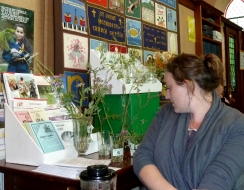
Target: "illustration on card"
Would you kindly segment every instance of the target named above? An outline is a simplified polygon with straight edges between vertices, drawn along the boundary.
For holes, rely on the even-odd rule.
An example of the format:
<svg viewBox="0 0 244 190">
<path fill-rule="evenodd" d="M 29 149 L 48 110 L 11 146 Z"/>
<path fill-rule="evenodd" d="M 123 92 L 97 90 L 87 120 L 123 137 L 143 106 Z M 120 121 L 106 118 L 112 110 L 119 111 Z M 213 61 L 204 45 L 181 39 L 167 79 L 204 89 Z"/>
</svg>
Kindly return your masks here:
<svg viewBox="0 0 244 190">
<path fill-rule="evenodd" d="M 106 8 L 108 8 L 108 0 L 88 0 L 86 1 L 92 4 Z"/>
<path fill-rule="evenodd" d="M 0 31 L 2 31 L 1 41 L 7 40 L 6 41 L 10 49 L 0 48 L 0 72 L 6 71 L 10 72 L 29 73 L 29 70 L 33 70 L 33 62 L 30 55 L 33 53 L 34 35 L 34 11 L 21 8 L 0 3 L 1 10 L 0 25 Z M 11 34 L 13 38 L 9 41 L 10 36 L 6 38 L 6 34 Z M 13 30 L 10 32 L 5 30 Z"/>
<path fill-rule="evenodd" d="M 126 16 L 128 16 L 140 19 L 141 17 L 141 5 L 140 0 L 125 0 L 125 10 Z"/>
<path fill-rule="evenodd" d="M 134 57 L 133 56 L 137 59 L 142 63 L 143 62 L 142 55 L 142 50 L 141 49 L 133 48 L 128 48 L 128 55 L 129 53 L 130 57 Z"/>
<path fill-rule="evenodd" d="M 154 1 L 148 0 L 144 0 L 140 1 L 142 2 L 142 20 L 148 22 L 152 24 L 154 24 Z"/>
<path fill-rule="evenodd" d="M 155 24 L 162 27 L 166 28 L 166 7 L 160 4 L 156 3 L 155 4 Z"/>
<path fill-rule="evenodd" d="M 176 0 L 158 0 L 158 1 L 167 5 L 176 9 Z"/>
<path fill-rule="evenodd" d="M 96 50 L 100 52 L 102 56 L 105 52 L 109 51 L 108 50 L 108 43 L 104 41 L 94 39 L 90 38 L 90 49 Z"/>
<path fill-rule="evenodd" d="M 111 52 L 126 53 L 127 53 L 127 47 L 125 46 L 120 45 L 116 44 L 109 44 L 109 51 Z"/>
<path fill-rule="evenodd" d="M 176 11 L 169 8 L 167 8 L 167 26 L 168 30 L 175 31 L 173 32 L 177 32 L 177 20 Z"/>
<path fill-rule="evenodd" d="M 47 102 L 47 107 L 52 109 L 55 108 L 59 107 L 59 100 L 57 94 L 54 89 L 51 83 L 49 82 L 52 80 L 50 76 L 45 77 L 42 75 L 34 75 L 34 76 L 37 86 L 39 93 L 41 99 L 45 99 Z M 62 80 L 63 76 L 64 75 L 56 75 L 58 76 L 54 76 L 55 80 L 58 81 L 58 78 Z"/>
<path fill-rule="evenodd" d="M 168 32 L 168 52 L 175 54 L 178 54 L 178 45 L 177 34 L 172 32 Z"/>
<path fill-rule="evenodd" d="M 109 8 L 113 10 L 122 14 L 124 13 L 124 8 L 125 10 L 124 4 L 124 0 L 109 0 Z"/>
<path fill-rule="evenodd" d="M 141 22 L 139 21 L 134 20 L 130 19 L 127 18 L 126 21 L 126 28 L 127 40 L 127 44 L 130 45 L 137 46 L 141 47 L 142 45 L 142 41 L 141 26 Z"/>
<path fill-rule="evenodd" d="M 87 70 L 88 54 L 88 38 L 76 35 L 69 34 L 65 33 L 63 33 L 64 51 L 64 67 L 67 68 L 78 69 L 83 70 Z"/>
<path fill-rule="evenodd" d="M 87 81 L 88 76 L 87 73 L 70 72 L 66 71 L 64 73 L 66 82 L 65 82 L 67 86 L 66 85 L 67 92 L 71 92 L 75 96 L 74 100 L 77 100 L 79 101 L 81 97 L 79 92 L 81 91 L 81 88 L 85 88 L 88 87 L 88 79 Z M 87 106 L 88 104 L 89 99 L 88 98 L 88 94 L 85 94 L 85 98 L 86 97 L 82 104 L 82 106 Z M 74 105 L 75 103 L 76 105 L 78 104 L 74 101 Z M 85 84 L 83 85 L 78 85 L 80 84 Z"/>
<path fill-rule="evenodd" d="M 57 121 L 53 121 L 54 124 L 59 135 L 60 136 L 63 143 L 66 148 L 71 147 L 69 146 L 73 146 L 73 125 L 72 120 L 61 120 Z"/>
<path fill-rule="evenodd" d="M 87 33 L 87 29 L 86 14 L 85 4 L 77 0 L 70 0 L 68 1 L 62 1 L 62 23 L 63 29 L 65 29 L 86 34 Z"/>
<path fill-rule="evenodd" d="M 22 98 L 31 98 L 38 99 L 40 98 L 39 93 L 36 82 L 33 75 L 28 74 L 24 74 L 16 73 L 15 75 L 19 91 L 19 97 Z"/>
</svg>

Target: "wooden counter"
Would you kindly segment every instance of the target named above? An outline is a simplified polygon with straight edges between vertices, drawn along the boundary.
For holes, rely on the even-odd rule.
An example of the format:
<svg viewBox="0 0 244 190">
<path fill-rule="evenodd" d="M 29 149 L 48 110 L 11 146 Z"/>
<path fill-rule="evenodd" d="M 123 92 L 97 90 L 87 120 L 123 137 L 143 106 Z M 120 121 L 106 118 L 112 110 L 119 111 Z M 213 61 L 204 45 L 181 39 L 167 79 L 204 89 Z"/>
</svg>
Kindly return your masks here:
<svg viewBox="0 0 244 190">
<path fill-rule="evenodd" d="M 40 173 L 32 171 L 38 167 L 23 165 L 7 163 L 6 164 L 5 160 L 0 160 L 0 172 L 4 173 L 4 190 L 11 190 L 15 189 L 22 190 L 44 190 L 42 189 L 49 190 L 80 190 L 80 181 L 78 180 L 61 177 Z M 117 175 L 117 190 L 129 190 L 136 187 L 142 185 L 136 176 L 133 171 L 132 162 L 132 158 L 129 157 L 119 164 L 110 164 L 110 166 L 116 167 L 120 167 L 121 169 L 116 171 Z M 98 154 L 94 154 L 86 157 L 90 158 L 96 158 Z"/>
</svg>

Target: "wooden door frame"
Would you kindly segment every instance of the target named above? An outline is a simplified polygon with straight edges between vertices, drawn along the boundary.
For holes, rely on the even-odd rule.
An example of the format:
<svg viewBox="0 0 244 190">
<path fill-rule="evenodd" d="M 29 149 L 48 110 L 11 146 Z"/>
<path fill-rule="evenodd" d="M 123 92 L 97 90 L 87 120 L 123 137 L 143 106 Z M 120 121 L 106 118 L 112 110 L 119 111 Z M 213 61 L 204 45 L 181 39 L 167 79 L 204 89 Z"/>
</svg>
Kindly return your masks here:
<svg viewBox="0 0 244 190">
<path fill-rule="evenodd" d="M 233 98 L 230 98 L 230 102 L 231 106 L 239 110 L 244 113 L 244 103 L 242 100 L 242 98 L 244 94 L 244 88 L 241 86 L 243 77 L 243 72 L 240 68 L 240 60 L 241 38 L 241 32 L 242 28 L 234 23 L 223 17 L 222 16 L 222 21 L 224 25 L 224 29 L 225 47 L 225 58 L 226 64 L 225 62 L 226 78 L 226 86 L 227 90 L 225 92 L 225 96 L 229 98 L 230 94 Z M 232 92 L 229 91 L 230 85 L 230 69 L 229 64 L 230 66 L 229 47 L 229 36 L 233 36 L 235 40 L 235 51 L 236 69 L 235 67 L 236 73 L 236 82 L 237 88 L 235 92 L 231 91 Z"/>
</svg>

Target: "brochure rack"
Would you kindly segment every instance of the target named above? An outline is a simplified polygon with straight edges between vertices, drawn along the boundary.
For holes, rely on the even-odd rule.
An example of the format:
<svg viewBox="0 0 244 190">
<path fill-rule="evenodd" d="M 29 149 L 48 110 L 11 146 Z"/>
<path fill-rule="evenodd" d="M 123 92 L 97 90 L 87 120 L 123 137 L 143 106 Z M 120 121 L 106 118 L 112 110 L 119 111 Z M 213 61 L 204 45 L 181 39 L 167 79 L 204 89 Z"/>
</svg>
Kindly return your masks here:
<svg viewBox="0 0 244 190">
<path fill-rule="evenodd" d="M 50 153 L 44 154 L 28 133 L 21 124 L 11 109 L 9 105 L 5 103 L 5 144 L 6 158 L 6 162 L 20 164 L 37 166 L 41 164 L 53 164 L 63 159 L 68 157 L 70 158 L 74 158 L 78 156 L 78 154 L 74 147 L 72 146 L 63 150 Z M 98 149 L 96 138 L 95 140 L 90 146 L 86 153 L 87 154 L 95 153 Z"/>
</svg>

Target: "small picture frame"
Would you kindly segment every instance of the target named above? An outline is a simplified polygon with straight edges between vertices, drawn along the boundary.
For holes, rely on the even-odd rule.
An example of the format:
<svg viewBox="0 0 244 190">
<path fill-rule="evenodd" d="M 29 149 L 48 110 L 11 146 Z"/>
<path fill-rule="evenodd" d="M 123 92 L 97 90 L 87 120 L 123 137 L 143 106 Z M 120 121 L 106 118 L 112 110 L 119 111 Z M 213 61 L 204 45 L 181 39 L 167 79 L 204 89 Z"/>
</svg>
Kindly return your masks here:
<svg viewBox="0 0 244 190">
<path fill-rule="evenodd" d="M 244 70 L 244 51 L 241 50 L 240 53 L 240 70 Z"/>
</svg>

